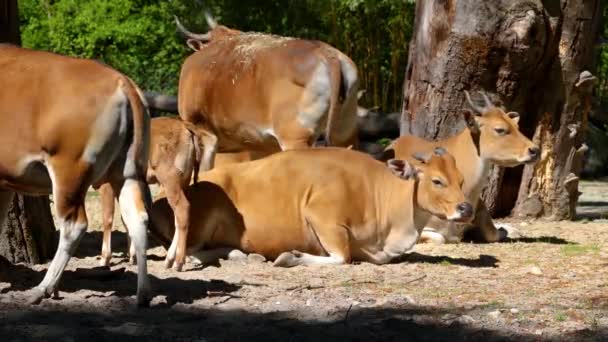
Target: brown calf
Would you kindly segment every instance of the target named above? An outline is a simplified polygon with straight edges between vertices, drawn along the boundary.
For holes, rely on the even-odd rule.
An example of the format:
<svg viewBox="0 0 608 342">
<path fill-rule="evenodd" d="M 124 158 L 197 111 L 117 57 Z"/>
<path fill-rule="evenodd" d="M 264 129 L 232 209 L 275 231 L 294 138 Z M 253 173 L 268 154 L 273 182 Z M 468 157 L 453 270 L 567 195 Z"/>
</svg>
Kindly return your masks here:
<svg viewBox="0 0 608 342">
<path fill-rule="evenodd" d="M 147 178 L 148 184 L 160 184 L 169 203 L 174 213 L 177 227 L 165 260 L 165 266 L 170 269 L 173 265 L 177 271 L 181 271 L 185 260 L 185 250 L 180 246 L 185 246 L 185 242 L 188 232 L 190 204 L 184 194 L 184 190 L 189 184 L 192 178 L 197 179 L 201 153 L 201 146 L 198 138 L 191 128 L 191 124 L 184 122 L 178 118 L 160 117 L 151 119 L 151 132 L 149 164 Z M 111 239 L 112 221 L 114 213 L 114 202 L 115 194 L 111 186 L 104 184 L 99 190 L 102 203 L 103 215 L 103 227 L 104 233 L 103 237 L 101 263 L 108 266 L 111 258 Z M 131 246 L 130 255 L 133 264 L 133 246 Z"/>
<path fill-rule="evenodd" d="M 433 142 L 412 136 L 404 136 L 399 138 L 387 147 L 387 151 L 394 150 L 394 158 L 407 158 L 410 162 L 415 163 L 410 156 L 414 151 L 429 151 L 438 146 L 442 146 L 455 157 L 457 166 L 464 176 L 463 190 L 468 201 L 476 207 L 474 225 L 466 225 L 443 221 L 436 218 L 431 219 L 423 233 L 421 241 L 429 240 L 437 243 L 454 242 L 460 241 L 465 233 L 474 228 L 479 228 L 473 231 L 482 241 L 493 242 L 504 239 L 508 234 L 506 229 L 496 229 L 480 196 L 489 178 L 490 166 L 494 164 L 506 167 L 512 167 L 525 163 L 534 163 L 538 158 L 540 153 L 539 148 L 520 132 L 518 126 L 519 114 L 515 112 L 506 113 L 501 109 L 493 105 L 486 95 L 482 94 L 484 101 L 484 106 L 479 106 L 470 99 L 469 93 L 465 91 L 466 98 L 477 115 L 473 118 L 468 118 L 469 128 L 465 128 L 462 132 L 449 138 Z"/>
<path fill-rule="evenodd" d="M 425 223 L 431 215 L 467 222 L 472 214 L 472 206 L 465 201 L 461 188 L 463 180 L 456 167 L 453 157 L 439 149 L 431 156 L 417 156 L 422 162 L 418 170 L 413 170 L 408 163 L 400 160 L 389 160 L 389 168 L 361 152 L 336 148 L 322 148 L 280 152 L 259 160 L 219 167 L 203 174 L 202 181 L 189 187 L 185 193 L 191 203 L 191 224 L 188 239 L 188 251 L 204 262 L 209 262 L 233 249 L 262 254 L 269 259 L 275 259 L 276 266 L 293 266 L 303 264 L 337 264 L 358 260 L 381 264 L 386 263 L 404 254 L 415 244 Z M 165 198 L 156 201 L 151 212 L 151 233 L 166 245 L 170 243 L 174 228 L 173 214 Z"/>
<path fill-rule="evenodd" d="M 146 261 L 148 208 L 152 201 L 145 181 L 149 141 L 149 117 L 140 91 L 130 79 L 108 67 L 93 61 L 79 59 L 2 44 L 0 48 L 0 179 L 0 221 L 5 219 L 8 206 L 15 192 L 33 195 L 47 195 L 52 193 L 60 231 L 59 246 L 42 282 L 32 292 L 32 303 L 37 303 L 57 291 L 57 285 L 70 258 L 74 253 L 88 225 L 84 202 L 89 186 L 107 182 L 118 195 L 122 217 L 128 227 L 138 260 L 137 303 L 146 306 L 150 300 Z"/>
</svg>

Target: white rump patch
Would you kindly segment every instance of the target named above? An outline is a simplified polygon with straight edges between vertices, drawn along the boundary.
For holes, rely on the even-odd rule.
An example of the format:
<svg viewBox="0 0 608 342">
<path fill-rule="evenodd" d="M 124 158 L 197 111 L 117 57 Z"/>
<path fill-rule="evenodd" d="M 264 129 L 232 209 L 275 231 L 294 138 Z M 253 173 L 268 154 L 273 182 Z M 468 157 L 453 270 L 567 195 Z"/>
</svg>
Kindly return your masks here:
<svg viewBox="0 0 608 342">
<path fill-rule="evenodd" d="M 331 87 L 330 80 L 329 69 L 327 65 L 324 61 L 321 61 L 316 68 L 304 91 L 303 96 L 300 102 L 298 117 L 298 122 L 304 127 L 314 132 L 317 131 L 319 123 L 323 117 L 328 112 L 330 104 Z"/>
</svg>

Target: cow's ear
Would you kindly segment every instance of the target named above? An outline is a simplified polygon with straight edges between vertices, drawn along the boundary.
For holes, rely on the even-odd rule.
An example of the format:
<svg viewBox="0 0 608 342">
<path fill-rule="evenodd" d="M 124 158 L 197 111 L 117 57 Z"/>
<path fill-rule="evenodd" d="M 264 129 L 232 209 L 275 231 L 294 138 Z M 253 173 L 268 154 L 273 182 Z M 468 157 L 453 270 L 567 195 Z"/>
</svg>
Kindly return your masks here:
<svg viewBox="0 0 608 342">
<path fill-rule="evenodd" d="M 387 165 L 392 172 L 399 177 L 408 180 L 413 179 L 413 180 L 417 179 L 417 175 L 418 171 L 416 168 L 406 161 L 398 159 L 391 159 L 387 161 Z"/>
<path fill-rule="evenodd" d="M 187 43 L 188 47 L 190 47 L 192 50 L 197 51 L 201 50 L 204 44 L 202 41 L 195 39 L 188 39 L 186 43 Z"/>
<path fill-rule="evenodd" d="M 511 112 L 506 113 L 507 116 L 516 123 L 518 123 L 520 118 L 520 117 L 519 113 L 513 111 Z"/>
</svg>

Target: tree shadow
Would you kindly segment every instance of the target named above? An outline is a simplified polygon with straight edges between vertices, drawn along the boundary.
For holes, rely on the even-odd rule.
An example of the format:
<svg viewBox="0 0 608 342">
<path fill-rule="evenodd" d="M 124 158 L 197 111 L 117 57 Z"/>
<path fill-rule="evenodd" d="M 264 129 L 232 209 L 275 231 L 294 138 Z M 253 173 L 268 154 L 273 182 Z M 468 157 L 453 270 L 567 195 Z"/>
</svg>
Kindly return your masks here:
<svg viewBox="0 0 608 342">
<path fill-rule="evenodd" d="M 137 280 L 137 274 L 122 268 L 111 270 L 106 267 L 98 267 L 90 269 L 67 270 L 63 273 L 58 291 L 71 293 L 83 290 L 87 290 L 99 292 L 112 292 L 112 296 L 127 297 L 135 295 Z M 165 296 L 168 306 L 178 303 L 190 304 L 195 300 L 207 297 L 209 291 L 230 293 L 238 290 L 241 286 L 233 284 L 220 280 L 211 280 L 207 281 L 194 279 L 182 279 L 174 277 L 168 278 L 159 278 L 149 274 L 152 290 L 155 296 Z M 2 289 L 0 293 L 6 293 L 14 291 L 26 291 L 38 285 L 43 278 L 47 270 L 45 269 L 39 271 L 33 270 L 22 264 L 13 265 L 4 258 L 0 256 L 0 279 L 11 284 L 10 287 Z"/>
<path fill-rule="evenodd" d="M 448 264 L 463 266 L 474 268 L 496 268 L 499 260 L 493 256 L 481 254 L 477 259 L 459 258 L 454 258 L 447 256 L 435 256 L 425 255 L 415 252 L 407 254 L 396 261 L 398 263 L 404 262 L 411 263 L 424 263 L 439 264 L 443 263 Z"/>
<path fill-rule="evenodd" d="M 13 340 L 80 340 L 105 341 L 110 340 L 175 341 L 190 340 L 203 341 L 254 340 L 283 341 L 481 341 L 539 341 L 539 336 L 507 330 L 494 330 L 462 322 L 455 319 L 445 319 L 446 316 L 457 317 L 468 312 L 461 308 L 439 308 L 408 305 L 395 307 L 364 307 L 351 309 L 347 306 L 328 313 L 324 320 L 298 318 L 294 312 L 278 312 L 262 313 L 239 309 L 177 308 L 155 307 L 149 309 L 106 313 L 94 308 L 87 310 L 80 308 L 40 308 L 21 311 L 13 315 L 9 313 L 0 325 L 0 335 Z M 602 328 L 595 330 L 585 330 L 558 336 L 542 336 L 543 340 L 567 339 L 577 341 L 590 338 L 598 340 L 608 336 L 608 329 Z M 44 326 L 44 330 L 32 328 Z"/>
</svg>

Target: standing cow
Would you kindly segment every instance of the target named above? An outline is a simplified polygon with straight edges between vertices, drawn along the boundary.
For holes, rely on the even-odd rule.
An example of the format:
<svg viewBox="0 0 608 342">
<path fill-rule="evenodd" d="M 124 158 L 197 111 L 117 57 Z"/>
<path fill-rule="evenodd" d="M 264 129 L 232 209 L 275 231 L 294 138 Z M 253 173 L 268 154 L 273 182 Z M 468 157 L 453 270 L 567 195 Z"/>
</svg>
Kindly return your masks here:
<svg viewBox="0 0 608 342">
<path fill-rule="evenodd" d="M 207 148 L 202 161 L 211 167 L 216 152 L 236 152 L 244 150 L 264 150 L 280 148 L 286 150 L 310 147 L 323 132 L 329 145 L 345 146 L 357 144 L 357 95 L 358 83 L 357 68 L 350 58 L 326 43 L 258 33 L 243 32 L 218 25 L 212 20 L 207 20 L 212 30 L 204 34 L 196 34 L 188 31 L 177 21 L 178 27 L 188 38 L 188 45 L 196 51 L 186 59 L 182 67 L 179 84 L 178 109 L 182 119 L 196 124 L 206 133 L 204 143 Z"/>
<path fill-rule="evenodd" d="M 0 221 L 5 221 L 8 207 L 15 192 L 33 195 L 53 195 L 55 209 L 60 230 L 59 246 L 42 282 L 33 291 L 32 303 L 36 303 L 56 292 L 63 271 L 87 228 L 88 222 L 85 210 L 85 197 L 89 186 L 108 182 L 118 195 L 121 212 L 134 245 L 138 262 L 137 303 L 146 306 L 150 300 L 146 261 L 148 210 L 151 200 L 149 189 L 145 182 L 149 142 L 149 117 L 141 92 L 130 79 L 110 68 L 94 61 L 73 58 L 1 44 L 0 51 L 0 163 Z"/>
</svg>

